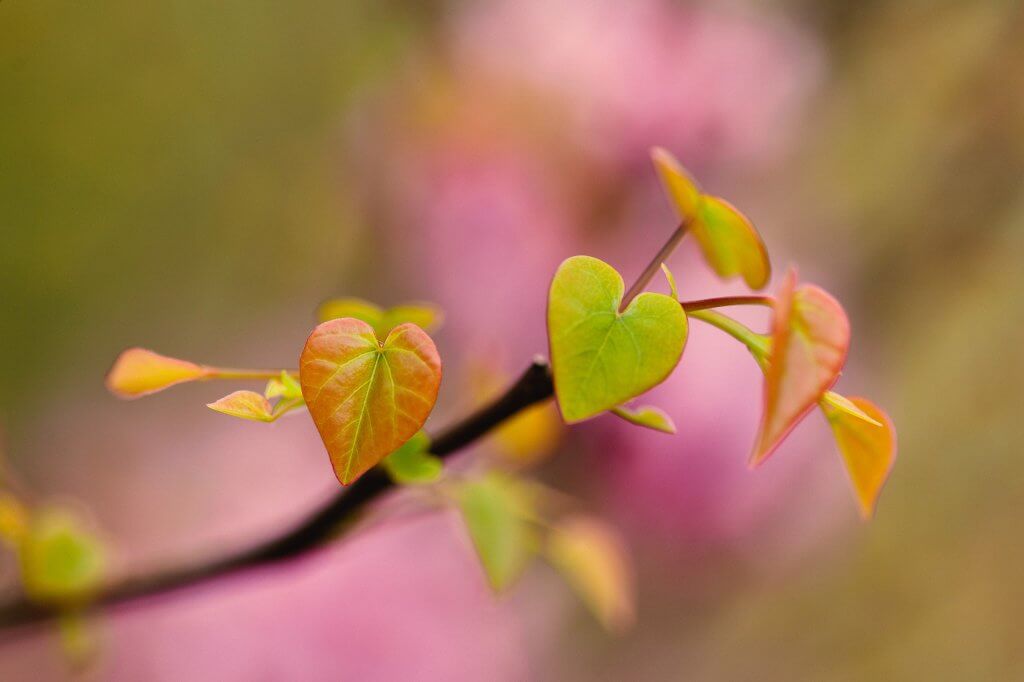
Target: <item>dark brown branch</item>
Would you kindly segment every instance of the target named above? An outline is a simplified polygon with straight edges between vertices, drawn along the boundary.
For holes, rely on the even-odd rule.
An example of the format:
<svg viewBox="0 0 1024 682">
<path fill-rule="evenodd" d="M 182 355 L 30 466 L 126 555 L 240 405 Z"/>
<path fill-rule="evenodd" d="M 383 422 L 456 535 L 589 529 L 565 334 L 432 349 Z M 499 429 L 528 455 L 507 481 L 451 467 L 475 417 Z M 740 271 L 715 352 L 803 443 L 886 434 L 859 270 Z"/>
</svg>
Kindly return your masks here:
<svg viewBox="0 0 1024 682">
<path fill-rule="evenodd" d="M 288 532 L 236 555 L 201 564 L 128 579 L 112 586 L 91 604 L 90 608 L 111 606 L 167 593 L 196 585 L 221 576 L 295 558 L 325 544 L 338 534 L 341 525 L 352 519 L 369 504 L 396 486 L 379 468 L 373 468 L 350 487 L 336 494 L 326 505 Z M 553 396 L 553 385 L 548 364 L 539 357 L 501 397 L 438 434 L 432 441 L 431 453 L 440 457 L 447 457 L 479 439 L 504 421 L 530 406 Z M 50 620 L 59 612 L 23 598 L 0 605 L 0 628 L 12 628 Z"/>
</svg>

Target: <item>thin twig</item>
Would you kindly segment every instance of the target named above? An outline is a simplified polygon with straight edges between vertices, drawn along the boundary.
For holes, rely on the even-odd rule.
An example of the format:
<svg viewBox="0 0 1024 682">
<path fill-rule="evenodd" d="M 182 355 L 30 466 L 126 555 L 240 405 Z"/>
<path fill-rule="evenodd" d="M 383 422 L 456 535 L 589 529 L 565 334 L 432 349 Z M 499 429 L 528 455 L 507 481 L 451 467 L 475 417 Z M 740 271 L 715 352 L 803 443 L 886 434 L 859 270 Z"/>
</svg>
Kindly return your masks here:
<svg viewBox="0 0 1024 682">
<path fill-rule="evenodd" d="M 345 530 L 343 526 L 361 512 L 366 506 L 394 488 L 395 484 L 380 468 L 373 468 L 350 487 L 341 490 L 324 506 L 291 530 L 238 554 L 195 565 L 126 579 L 110 587 L 89 605 L 91 609 L 127 603 L 197 585 L 218 577 L 292 559 L 324 545 Z M 538 357 L 512 386 L 500 397 L 439 434 L 432 440 L 431 453 L 439 457 L 447 457 L 477 440 L 506 420 L 532 405 L 550 398 L 553 394 L 553 385 L 548 363 Z M 59 610 L 21 598 L 0 605 L 0 630 L 49 621 L 59 615 Z"/>
<path fill-rule="evenodd" d="M 636 296 L 644 290 L 659 270 L 661 266 L 678 246 L 687 231 L 687 222 L 685 218 L 679 225 L 627 292 L 623 298 L 619 308 L 620 313 L 624 311 Z"/>
<path fill-rule="evenodd" d="M 760 295 L 739 295 L 741 296 L 720 297 L 689 301 L 682 301 L 681 304 L 684 310 L 689 313 L 697 311 L 723 307 L 743 305 L 755 305 L 770 306 L 774 305 L 774 298 L 770 296 Z"/>
</svg>

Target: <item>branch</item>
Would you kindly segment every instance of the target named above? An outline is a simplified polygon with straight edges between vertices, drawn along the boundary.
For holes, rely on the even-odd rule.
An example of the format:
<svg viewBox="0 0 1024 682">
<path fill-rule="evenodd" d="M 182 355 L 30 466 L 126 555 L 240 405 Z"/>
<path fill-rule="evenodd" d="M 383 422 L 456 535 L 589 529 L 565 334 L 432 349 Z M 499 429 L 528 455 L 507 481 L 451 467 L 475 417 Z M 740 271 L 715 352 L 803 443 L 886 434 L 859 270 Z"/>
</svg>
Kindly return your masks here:
<svg viewBox="0 0 1024 682">
<path fill-rule="evenodd" d="M 340 525 L 354 517 L 366 506 L 396 486 L 380 468 L 373 468 L 352 485 L 336 494 L 328 503 L 290 531 L 240 553 L 205 563 L 127 579 L 110 587 L 89 605 L 89 609 L 116 605 L 171 592 L 200 584 L 218 577 L 292 559 L 324 545 L 337 536 Z M 431 453 L 442 458 L 451 455 L 485 435 L 504 421 L 530 406 L 553 396 L 553 385 L 548 363 L 537 357 L 516 382 L 499 398 L 445 430 L 432 439 Z M 59 609 L 34 603 L 23 597 L 0 605 L 0 628 L 13 628 L 51 620 L 59 615 Z"/>
</svg>

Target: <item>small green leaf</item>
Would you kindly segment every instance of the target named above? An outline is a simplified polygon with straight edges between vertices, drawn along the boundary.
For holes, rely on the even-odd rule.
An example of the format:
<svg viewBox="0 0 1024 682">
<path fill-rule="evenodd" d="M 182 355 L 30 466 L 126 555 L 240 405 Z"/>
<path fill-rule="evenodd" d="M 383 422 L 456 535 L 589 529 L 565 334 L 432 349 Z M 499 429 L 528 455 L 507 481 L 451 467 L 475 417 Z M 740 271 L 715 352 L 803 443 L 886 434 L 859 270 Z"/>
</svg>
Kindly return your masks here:
<svg viewBox="0 0 1024 682">
<path fill-rule="evenodd" d="M 435 403 L 441 379 L 441 361 L 433 342 L 425 332 L 413 324 L 403 324 L 393 329 L 381 345 L 369 323 L 353 318 L 341 318 L 322 323 L 310 334 L 300 358 L 300 385 L 311 416 L 328 451 L 336 475 L 343 485 L 348 485 L 416 434 L 423 426 Z"/>
<path fill-rule="evenodd" d="M 647 292 L 639 294 L 621 314 L 619 309 L 624 293 L 624 283 L 616 270 L 599 259 L 576 255 L 561 264 L 551 284 L 548 307 L 548 330 L 556 396 L 564 420 L 568 423 L 580 422 L 635 398 L 666 379 L 679 362 L 687 336 L 686 316 L 678 302 L 669 296 Z"/>
<path fill-rule="evenodd" d="M 796 273 L 790 269 L 776 299 L 772 325 L 772 338 L 765 379 L 763 417 L 750 463 L 753 467 L 764 461 L 790 432 L 817 403 L 838 378 L 845 361 L 849 345 L 850 329 L 847 317 L 839 303 L 825 291 L 813 285 L 796 286 Z"/>
<path fill-rule="evenodd" d="M 832 391 L 826 391 L 820 402 L 823 410 L 828 414 L 833 410 L 837 410 L 851 416 L 862 420 L 870 424 L 881 427 L 883 424 L 873 418 L 861 409 L 850 399 L 842 395 Z"/>
<path fill-rule="evenodd" d="M 662 409 L 651 406 L 644 406 L 634 409 L 622 406 L 611 409 L 612 413 L 633 424 L 669 434 L 676 434 L 676 428 L 672 419 Z"/>
<path fill-rule="evenodd" d="M 321 305 L 318 315 L 321 322 L 348 317 L 362 320 L 373 327 L 378 337 L 383 338 L 395 327 L 407 323 L 411 323 L 428 332 L 436 330 L 443 320 L 443 312 L 435 305 L 421 302 L 402 304 L 389 309 L 383 309 L 373 303 L 357 298 L 343 298 L 329 301 Z"/>
<path fill-rule="evenodd" d="M 443 463 L 441 459 L 429 454 L 430 438 L 422 430 L 384 459 L 382 463 L 390 476 L 395 482 L 403 485 L 414 484 L 424 484 L 436 481 L 441 475 L 443 471 Z"/>
<path fill-rule="evenodd" d="M 853 397 L 848 400 L 862 413 L 867 414 L 871 421 L 864 420 L 857 414 L 823 403 L 822 408 L 831 426 L 851 483 L 858 501 L 862 518 L 870 519 L 874 512 L 878 497 L 888 477 L 896 457 L 896 435 L 894 427 L 886 412 L 865 398 Z"/>
<path fill-rule="evenodd" d="M 213 369 L 183 360 L 164 356 L 143 348 L 130 348 L 121 353 L 106 377 L 106 385 L 109 391 L 122 399 L 133 399 L 157 392 L 177 384 L 207 378 L 213 375 Z"/>
<path fill-rule="evenodd" d="M 42 509 L 34 514 L 21 548 L 20 557 L 23 584 L 28 596 L 38 601 L 68 605 L 85 601 L 98 590 L 102 582 L 106 564 L 105 553 L 99 540 L 89 533 L 79 519 L 64 509 Z"/>
<path fill-rule="evenodd" d="M 277 397 L 288 400 L 302 399 L 301 386 L 296 378 L 286 371 L 282 371 L 280 377 L 274 378 L 269 380 L 264 392 L 265 397 L 269 399 Z"/>
<path fill-rule="evenodd" d="M 459 490 L 459 507 L 473 543 L 491 587 L 496 591 L 506 590 L 522 573 L 536 548 L 536 534 L 526 520 L 531 514 L 527 506 L 531 502 L 521 493 L 514 480 L 493 471 L 484 477 L 464 483 Z"/>
<path fill-rule="evenodd" d="M 721 278 L 741 276 L 752 289 L 762 289 L 770 278 L 770 261 L 761 237 L 748 219 L 737 209 L 723 199 L 704 194 L 679 162 L 666 150 L 657 147 L 652 152 L 652 159 L 670 200 L 681 220 L 686 221 L 688 229 L 697 240 L 706 260 Z"/>
<path fill-rule="evenodd" d="M 276 418 L 273 409 L 267 398 L 256 392 L 245 390 L 238 390 L 212 403 L 206 405 L 211 409 L 226 415 L 248 420 L 264 422 L 273 422 Z"/>
<path fill-rule="evenodd" d="M 679 299 L 678 291 L 675 278 L 666 264 L 662 262 L 661 269 L 667 281 L 670 288 L 670 294 L 672 298 L 678 301 Z"/>
<path fill-rule="evenodd" d="M 629 628 L 635 620 L 635 604 L 634 583 L 628 555 L 618 534 L 604 522 L 589 517 L 577 516 L 559 523 L 550 533 L 546 547 L 548 558 L 602 625 L 611 632 L 620 632 Z"/>
</svg>

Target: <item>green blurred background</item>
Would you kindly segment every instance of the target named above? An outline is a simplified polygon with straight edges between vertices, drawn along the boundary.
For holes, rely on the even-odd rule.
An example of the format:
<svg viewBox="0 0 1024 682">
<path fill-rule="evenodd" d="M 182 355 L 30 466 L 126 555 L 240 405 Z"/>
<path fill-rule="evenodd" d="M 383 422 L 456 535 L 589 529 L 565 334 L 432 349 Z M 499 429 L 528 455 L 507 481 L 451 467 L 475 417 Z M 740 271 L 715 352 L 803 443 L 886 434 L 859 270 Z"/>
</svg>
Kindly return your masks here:
<svg viewBox="0 0 1024 682">
<path fill-rule="evenodd" d="M 854 357 L 899 427 L 900 456 L 875 521 L 838 539 L 795 575 L 745 576 L 723 601 L 643 604 L 639 633 L 608 648 L 595 632 L 571 640 L 586 652 L 551 665 L 567 677 L 599 679 L 1018 679 L 1024 676 L 1020 524 L 1024 514 L 1024 423 L 1020 393 L 1024 368 L 1024 6 L 1009 0 L 801 1 L 729 3 L 729 10 L 791 22 L 820 43 L 824 74 L 799 116 L 799 132 L 780 159 L 743 177 L 753 195 L 786 221 L 760 227 L 812 276 L 840 268 L 856 332 Z M 214 363 L 278 365 L 277 349 L 301 345 L 317 303 L 330 294 L 415 297 L 360 208 L 358 164 L 350 162 L 349 109 L 400 77 L 423 48 L 444 41 L 448 3 L 391 1 L 86 3 L 3 0 L 0 11 L 0 407 L 10 459 L 29 473 L 57 401 L 96 402 L 117 415 L 99 380 L 121 347 L 139 344 Z"/>
</svg>

